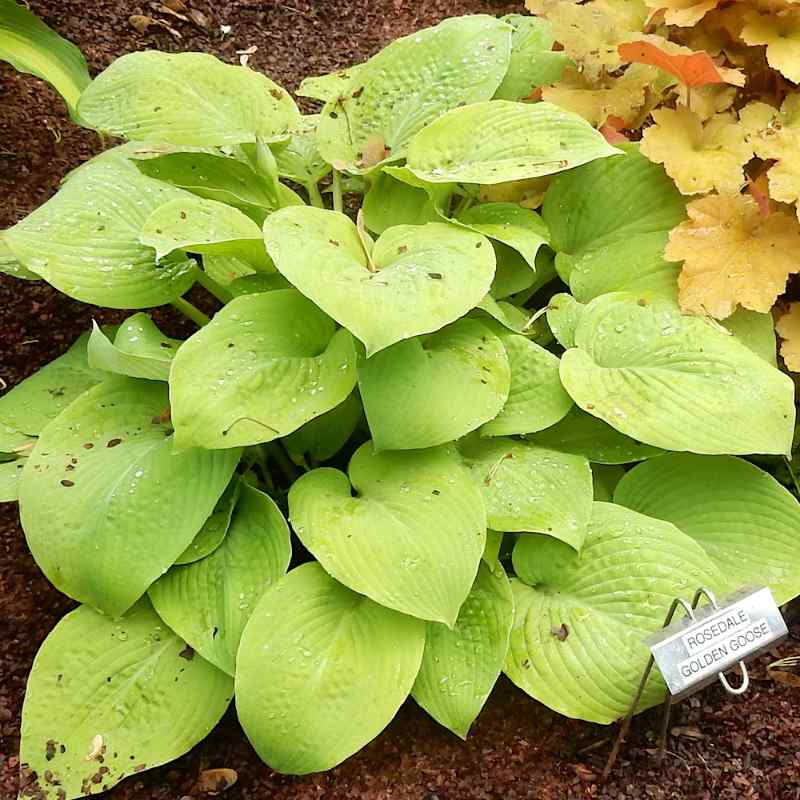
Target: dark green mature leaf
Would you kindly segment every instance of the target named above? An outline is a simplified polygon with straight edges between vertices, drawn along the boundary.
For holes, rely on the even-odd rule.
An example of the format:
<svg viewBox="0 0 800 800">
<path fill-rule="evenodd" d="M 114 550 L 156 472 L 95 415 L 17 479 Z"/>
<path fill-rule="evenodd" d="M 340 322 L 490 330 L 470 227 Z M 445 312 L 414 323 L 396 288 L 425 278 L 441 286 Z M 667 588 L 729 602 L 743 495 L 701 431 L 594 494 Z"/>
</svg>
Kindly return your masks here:
<svg viewBox="0 0 800 800">
<path fill-rule="evenodd" d="M 257 136 L 267 140 L 285 136 L 301 116 L 289 94 L 265 76 L 245 67 L 226 64 L 211 55 L 200 53 L 165 53 L 154 51 L 142 51 L 122 56 L 105 69 L 84 92 L 79 102 L 79 112 L 83 120 L 95 129 L 139 141 L 152 141 L 196 146 L 231 145 L 256 141 Z"/>
<path fill-rule="evenodd" d="M 425 623 L 386 608 L 346 588 L 327 575 L 319 564 L 308 563 L 294 569 L 263 596 L 244 630 L 238 657 L 235 688 L 237 713 L 243 729 L 261 758 L 274 769 L 291 774 L 304 774 L 332 768 L 369 742 L 389 723 L 409 693 L 420 665 L 425 641 Z"/>
<path fill-rule="evenodd" d="M 172 430 L 166 418 L 170 406 L 165 383 L 114 377 L 84 393 L 43 430 L 23 472 L 19 490 L 21 520 L 31 552 L 48 579 L 64 593 L 116 617 L 125 612 L 186 548 L 207 519 L 235 469 L 241 454 L 237 450 L 213 451 L 193 450 L 176 455 L 173 451 Z"/>
<path fill-rule="evenodd" d="M 499 86 L 508 67 L 511 43 L 511 27 L 487 14 L 447 19 L 438 25 L 396 40 L 359 67 L 344 87 L 338 87 L 323 109 L 318 130 L 318 144 L 321 155 L 337 168 L 353 172 L 367 172 L 379 163 L 404 158 L 409 143 L 417 133 L 443 113 L 462 104 L 488 100 Z"/>
<path fill-rule="evenodd" d="M 170 376 L 170 395 L 177 447 L 227 448 L 267 442 L 293 432 L 305 423 L 337 406 L 349 395 L 356 383 L 356 352 L 354 340 L 346 330 L 336 330 L 334 323 L 313 304 L 293 288 L 236 297 L 215 315 L 214 319 L 184 343 L 175 357 Z"/>
<path fill-rule="evenodd" d="M 209 733 L 223 715 L 233 695 L 232 679 L 187 648 L 185 642 L 166 628 L 145 598 L 117 622 L 83 605 L 65 616 L 50 633 L 35 657 L 23 705 L 20 759 L 37 779 L 20 794 L 48 800 L 68 800 L 111 788 L 124 778 L 168 762 L 187 752 Z"/>
<path fill-rule="evenodd" d="M 8 62 L 16 69 L 45 80 L 62 96 L 68 107 L 72 118 L 77 119 L 76 106 L 81 93 L 91 82 L 85 58 L 76 46 L 56 33 L 26 7 L 12 0 L 0 0 L 0 59 Z"/>
</svg>

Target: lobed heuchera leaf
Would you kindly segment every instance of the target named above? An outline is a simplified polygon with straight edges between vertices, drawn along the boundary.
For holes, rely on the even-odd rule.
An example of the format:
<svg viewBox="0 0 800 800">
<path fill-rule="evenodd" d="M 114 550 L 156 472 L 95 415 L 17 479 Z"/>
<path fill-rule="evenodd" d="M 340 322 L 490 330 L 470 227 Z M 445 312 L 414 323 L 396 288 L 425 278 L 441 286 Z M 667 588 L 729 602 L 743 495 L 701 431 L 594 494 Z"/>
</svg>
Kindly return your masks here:
<svg viewBox="0 0 800 800">
<path fill-rule="evenodd" d="M 356 383 L 356 349 L 352 336 L 345 330 L 336 330 L 334 323 L 311 302 L 292 288 L 236 297 L 215 315 L 214 319 L 184 343 L 175 357 L 170 375 L 170 397 L 177 448 L 195 447 L 224 448 L 268 442 L 292 432 L 308 421 L 335 407 L 348 396 Z"/>
<path fill-rule="evenodd" d="M 503 343 L 487 326 L 476 320 L 462 319 L 433 334 L 400 342 L 364 361 L 358 370 L 360 392 L 376 450 L 399 450 L 431 447 L 453 441 L 496 417 L 509 397 L 510 376 L 509 361 Z"/>
<path fill-rule="evenodd" d="M 445 20 L 438 25 L 396 40 L 362 65 L 325 105 L 318 128 L 318 146 L 323 158 L 337 168 L 357 173 L 369 171 L 379 163 L 402 159 L 413 136 L 443 113 L 465 103 L 472 103 L 491 98 L 503 79 L 509 64 L 512 28 L 501 21 L 487 15 L 473 15 Z"/>
<path fill-rule="evenodd" d="M 389 723 L 409 693 L 420 666 L 425 640 L 425 623 L 386 608 L 334 581 L 318 563 L 308 563 L 296 568 L 265 593 L 244 630 L 238 656 L 235 687 L 237 714 L 246 734 L 261 758 L 274 769 L 291 774 L 303 774 L 329 769 L 363 747 Z"/>
<path fill-rule="evenodd" d="M 792 303 L 786 312 L 781 315 L 776 324 L 776 329 L 781 339 L 780 353 L 788 369 L 794 372 L 800 372 L 800 303 Z"/>
<path fill-rule="evenodd" d="M 242 66 L 225 64 L 212 55 L 201 53 L 166 53 L 154 51 L 143 51 L 122 55 L 100 74 L 80 97 L 79 114 L 86 124 L 98 130 L 133 140 L 197 146 L 232 145 L 255 141 L 258 136 L 266 140 L 284 137 L 299 120 L 300 114 L 290 95 L 264 75 Z"/>
<path fill-rule="evenodd" d="M 119 328 L 112 341 L 95 321 L 87 345 L 88 363 L 92 369 L 138 378 L 167 381 L 172 360 L 182 341 L 165 337 L 147 314 L 139 312 L 126 319 Z"/>
<path fill-rule="evenodd" d="M 167 303 L 181 296 L 191 287 L 195 278 L 194 262 L 181 255 L 158 261 L 154 250 L 140 242 L 140 232 L 149 214 L 159 206 L 171 200 L 187 196 L 183 191 L 137 173 L 128 163 L 107 159 L 84 165 L 64 182 L 56 195 L 3 234 L 14 254 L 24 266 L 67 295 L 84 302 L 116 308 L 143 308 Z"/>
<path fill-rule="evenodd" d="M 700 546 L 672 525 L 608 503 L 594 503 L 588 532 L 581 554 L 549 536 L 519 536 L 512 557 L 518 578 L 511 580 L 516 610 L 505 672 L 526 693 L 563 715 L 608 725 L 628 712 L 650 652 L 642 640 L 661 626 L 672 600 L 704 585 L 722 592 L 728 584 Z M 660 703 L 665 693 L 662 679 L 652 674 L 639 704 L 641 710 Z"/>
<path fill-rule="evenodd" d="M 670 522 L 698 543 L 733 586 L 769 585 L 778 604 L 783 604 L 800 594 L 800 505 L 795 497 L 769 474 L 749 462 L 730 456 L 701 456 L 686 454 L 669 454 L 637 466 L 620 481 L 614 494 L 615 502 L 639 512 Z"/>
<path fill-rule="evenodd" d="M 477 305 L 488 291 L 494 274 L 495 258 L 489 242 L 481 235 L 446 224 L 432 223 L 422 226 L 398 225 L 387 230 L 376 242 L 370 254 L 366 252 L 355 225 L 344 214 L 310 207 L 291 207 L 275 212 L 265 222 L 264 235 L 268 251 L 279 271 L 306 296 L 364 343 L 369 356 L 401 340 L 432 332 L 457 319 Z"/>
<path fill-rule="evenodd" d="M 480 488 L 485 502 L 488 527 L 500 531 L 541 532 L 561 540 L 577 550 L 581 549 L 586 532 L 592 498 L 592 477 L 588 461 L 583 457 L 546 449 L 530 444 L 500 437 L 485 439 L 470 437 L 459 442 L 458 447 L 465 464 L 469 467 L 476 486 Z"/>
<path fill-rule="evenodd" d="M 319 468 L 300 477 L 289 491 L 290 522 L 301 541 L 331 575 L 350 588 L 403 613 L 452 626 L 474 580 L 485 542 L 486 516 L 480 490 L 450 448 L 376 453 L 369 441 L 357 450 L 350 462 L 349 476 L 333 468 Z"/>
<path fill-rule="evenodd" d="M 708 12 L 716 8 L 721 0 L 644 0 L 646 6 L 654 12 L 663 10 L 665 24 L 686 27 L 693 26 L 705 17 Z"/>
<path fill-rule="evenodd" d="M 124 613 L 186 548 L 215 507 L 239 460 L 239 450 L 213 451 L 192 450 L 178 455 L 173 454 L 171 428 L 164 414 L 170 407 L 165 383 L 114 377 L 85 392 L 44 429 L 24 469 L 19 487 L 20 517 L 32 555 L 49 580 L 62 592 L 116 617 Z"/>
<path fill-rule="evenodd" d="M 160 617 L 204 658 L 228 674 L 234 675 L 238 647 L 246 623 L 262 596 L 287 570 L 291 554 L 289 527 L 271 497 L 243 483 L 227 534 L 219 547 L 206 557 L 185 566 L 174 566 L 148 589 L 148 595 Z"/>
<path fill-rule="evenodd" d="M 20 759 L 29 775 L 36 774 L 34 782 L 21 785 L 21 796 L 35 796 L 47 800 L 69 800 L 111 788 L 124 778 L 176 759 L 204 738 L 222 717 L 233 695 L 233 680 L 200 657 L 162 623 L 145 598 L 117 622 L 83 605 L 65 616 L 49 634 L 36 655 L 28 681 L 22 716 Z"/>
<path fill-rule="evenodd" d="M 778 71 L 792 82 L 800 82 L 800 16 L 795 9 L 790 6 L 779 13 L 770 10 L 763 14 L 754 8 L 745 17 L 745 23 L 741 30 L 742 41 L 750 46 L 762 45 L 766 47 L 766 57 L 770 66 Z"/>
<path fill-rule="evenodd" d="M 561 381 L 578 406 L 634 439 L 660 448 L 709 454 L 788 453 L 791 447 L 795 416 L 792 381 L 728 333 L 700 318 L 682 315 L 677 307 L 664 299 L 641 304 L 632 296 L 610 294 L 596 298 L 586 308 L 577 327 L 575 345 L 561 357 Z"/>
<path fill-rule="evenodd" d="M 408 166 L 418 177 L 434 183 L 451 182 L 494 184 L 554 174 L 595 160 L 618 154 L 619 150 L 613 147 L 582 118 L 548 103 L 525 104 L 504 100 L 494 100 L 465 106 L 453 110 L 435 120 L 414 137 L 408 149 Z"/>
<path fill-rule="evenodd" d="M 484 705 L 504 665 L 514 616 L 513 597 L 508 579 L 502 566 L 491 568 L 482 562 L 472 588 L 461 608 L 453 630 L 440 623 L 428 623 L 422 662 L 412 690 L 414 700 L 441 724 L 463 739 Z"/>
</svg>

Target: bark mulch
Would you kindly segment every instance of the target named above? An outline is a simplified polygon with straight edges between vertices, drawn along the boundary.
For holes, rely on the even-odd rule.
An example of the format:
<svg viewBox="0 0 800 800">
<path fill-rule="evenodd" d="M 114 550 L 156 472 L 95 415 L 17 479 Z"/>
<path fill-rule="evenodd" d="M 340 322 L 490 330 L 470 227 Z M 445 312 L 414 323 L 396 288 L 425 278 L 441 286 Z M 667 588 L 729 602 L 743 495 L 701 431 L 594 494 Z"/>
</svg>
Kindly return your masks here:
<svg viewBox="0 0 800 800">
<path fill-rule="evenodd" d="M 603 788 L 597 782 L 614 730 L 569 720 L 550 712 L 502 679 L 465 744 L 441 728 L 409 700 L 384 733 L 357 755 L 329 773 L 297 778 L 277 775 L 261 763 L 239 729 L 232 709 L 208 739 L 176 762 L 124 782 L 108 793 L 115 800 L 184 800 L 201 795 L 194 788 L 201 770 L 223 766 L 236 770 L 240 779 L 224 795 L 227 800 L 486 800 L 597 798 L 744 800 L 751 798 L 800 800 L 800 688 L 770 681 L 765 668 L 772 658 L 800 652 L 800 624 L 793 623 L 791 639 L 753 666 L 754 686 L 745 698 L 731 698 L 715 687 L 677 707 L 665 768 L 657 770 L 652 759 L 659 713 L 653 711 L 638 717 L 614 774 Z M 146 48 L 207 51 L 235 63 L 236 51 L 258 46 L 249 63 L 292 90 L 304 75 L 324 73 L 363 60 L 393 38 L 455 14 L 482 12 L 499 14 L 520 10 L 521 3 L 473 0 L 341 0 L 189 1 L 209 20 L 206 28 L 153 12 L 150 3 L 68 0 L 30 0 L 31 9 L 84 50 L 94 72 L 125 52 Z M 59 100 L 49 88 L 0 64 L 0 226 L 8 227 L 53 194 L 62 175 L 101 148 L 97 136 L 72 126 Z M 26 678 L 37 648 L 55 622 L 74 605 L 48 585 L 28 554 L 14 504 L 0 507 L 0 800 L 16 797 L 20 713 Z M 90 307 L 59 295 L 47 286 L 0 277 L 0 376 L 10 387 L 65 350 L 93 319 L 118 322 L 125 314 Z M 128 20 L 133 13 L 166 20 L 182 37 L 156 27 L 140 34 Z M 191 326 L 160 309 L 157 319 L 172 334 L 190 334 Z M 232 26 L 224 36 L 220 25 Z"/>
</svg>

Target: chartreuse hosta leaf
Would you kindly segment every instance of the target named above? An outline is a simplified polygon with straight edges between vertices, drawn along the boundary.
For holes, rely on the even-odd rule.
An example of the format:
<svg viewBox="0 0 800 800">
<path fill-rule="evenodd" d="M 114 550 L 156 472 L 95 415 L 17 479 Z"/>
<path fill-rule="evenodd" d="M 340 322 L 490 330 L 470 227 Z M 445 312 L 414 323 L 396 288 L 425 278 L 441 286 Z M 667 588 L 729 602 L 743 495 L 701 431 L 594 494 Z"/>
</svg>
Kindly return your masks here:
<svg viewBox="0 0 800 800">
<path fill-rule="evenodd" d="M 172 359 L 182 342 L 163 335 L 147 314 L 140 312 L 128 318 L 119 328 L 113 341 L 109 338 L 97 324 L 93 322 L 93 329 L 88 342 L 88 362 L 93 369 L 134 377 L 153 380 L 168 380 Z"/>
<path fill-rule="evenodd" d="M 505 671 L 512 681 L 533 697 L 563 715 L 604 724 L 610 723 L 627 713 L 650 652 L 641 639 L 660 628 L 673 598 L 690 594 L 700 585 L 724 592 L 726 581 L 699 545 L 668 522 L 656 520 L 612 504 L 594 502 L 589 530 L 581 554 L 548 536 L 520 536 L 512 556 L 518 579 L 511 580 L 515 603 L 515 619 Z M 664 699 L 663 681 L 654 675 L 647 684 L 638 709 L 648 708 Z"/>
<path fill-rule="evenodd" d="M 342 70 L 324 75 L 304 78 L 295 93 L 296 95 L 326 102 L 340 95 L 351 80 L 361 68 L 361 63 Z"/>
<path fill-rule="evenodd" d="M 63 97 L 73 118 L 76 118 L 76 106 L 81 93 L 91 81 L 84 56 L 75 45 L 58 35 L 26 7 L 12 0 L 0 0 L 0 60 L 7 61 L 17 70 L 46 80 Z"/>
<path fill-rule="evenodd" d="M 627 474 L 617 487 L 614 497 L 616 502 L 640 512 L 671 522 L 702 546 L 712 560 L 735 586 L 755 584 L 770 586 L 779 605 L 800 594 L 800 506 L 794 496 L 770 475 L 747 461 L 730 456 L 699 456 L 687 454 L 669 454 L 638 466 Z"/>
<path fill-rule="evenodd" d="M 226 156 L 217 151 L 189 151 L 175 149 L 165 146 L 139 148 L 133 152 L 133 162 L 143 174 L 184 189 L 198 196 L 235 206 L 260 225 L 268 213 L 280 205 L 302 204 L 301 199 L 289 188 L 279 184 L 276 197 L 270 192 L 263 179 L 249 164 L 236 158 Z"/>
<path fill-rule="evenodd" d="M 575 347 L 575 332 L 585 306 L 568 293 L 558 293 L 551 298 L 548 304 L 546 315 L 548 324 L 556 340 L 565 348 Z"/>
<path fill-rule="evenodd" d="M 90 337 L 82 334 L 66 353 L 50 362 L 6 393 L 0 400 L 0 425 L 21 433 L 36 436 L 74 400 L 88 389 L 104 380 L 108 376 L 102 370 L 90 367 L 87 358 L 87 343 Z"/>
<path fill-rule="evenodd" d="M 19 279 L 26 280 L 39 280 L 40 276 L 35 273 L 28 270 L 21 264 L 13 253 L 3 237 L 2 233 L 0 233 L 0 272 L 7 274 Z"/>
<path fill-rule="evenodd" d="M 492 569 L 482 562 L 472 588 L 461 609 L 453 630 L 440 623 L 428 623 L 422 663 L 412 690 L 412 696 L 433 718 L 462 738 L 466 738 L 467 732 L 484 705 L 502 669 L 507 654 L 514 613 L 512 591 L 503 567 Z"/>
<path fill-rule="evenodd" d="M 555 52 L 552 48 L 555 41 L 550 23 L 542 18 L 513 14 L 509 14 L 501 18 L 513 27 L 511 56 L 508 69 L 502 82 L 495 94 L 495 98 L 518 101 L 528 98 L 535 87 L 550 85 L 558 81 L 567 65 L 571 64 L 571 59 L 563 52 Z"/>
<path fill-rule="evenodd" d="M 386 606 L 420 618 L 453 625 L 475 577 L 485 542 L 486 516 L 480 490 L 449 447 L 415 451 L 375 453 L 369 441 L 356 450 L 349 467 L 349 477 L 336 469 L 321 468 L 305 474 L 294 483 L 289 493 L 290 521 L 299 538 L 328 572 L 340 582 Z"/>
<path fill-rule="evenodd" d="M 506 402 L 499 414 L 480 428 L 481 436 L 494 436 L 530 433 L 552 426 L 564 417 L 573 406 L 572 399 L 561 384 L 559 373 L 559 361 L 558 357 L 524 336 L 511 332 L 495 324 L 492 328 L 501 340 L 508 356 L 511 374 L 510 388 Z"/>
<path fill-rule="evenodd" d="M 789 453 L 795 422 L 793 381 L 730 335 L 698 317 L 684 316 L 675 305 L 665 299 L 641 304 L 628 295 L 610 294 L 594 299 L 584 310 L 575 333 L 575 348 L 566 351 L 561 360 L 561 381 L 579 407 L 604 420 L 624 434 L 655 447 L 708 454 Z"/>
<path fill-rule="evenodd" d="M 378 235 L 394 225 L 421 225 L 431 222 L 442 222 L 442 216 L 437 205 L 445 199 L 438 195 L 430 196 L 424 189 L 404 181 L 384 170 L 375 177 L 363 200 L 364 221 L 368 229 Z"/>
<path fill-rule="evenodd" d="M 268 251 L 279 271 L 304 294 L 365 344 L 368 356 L 404 339 L 435 331 L 459 318 L 478 304 L 488 291 L 494 273 L 495 259 L 490 243 L 482 235 L 447 224 L 432 223 L 422 226 L 396 225 L 381 235 L 368 256 L 353 222 L 343 214 L 310 207 L 290 207 L 275 212 L 265 222 L 264 235 Z"/>
<path fill-rule="evenodd" d="M 552 245 L 557 252 L 556 267 L 579 301 L 586 302 L 604 293 L 616 291 L 642 292 L 674 299 L 677 293 L 676 279 L 681 265 L 664 261 L 663 253 L 669 231 L 685 219 L 684 200 L 661 166 L 653 163 L 640 154 L 637 145 L 624 145 L 624 155 L 591 163 L 556 178 L 545 196 L 542 214 L 550 230 Z"/>
<path fill-rule="evenodd" d="M 202 254 L 235 256 L 244 260 L 255 268 L 270 271 L 273 267 L 264 247 L 263 238 L 259 226 L 241 211 L 225 203 L 187 195 L 166 203 L 154 210 L 144 222 L 140 236 L 141 243 L 156 250 L 156 258 L 161 259 L 177 251 L 188 251 Z"/>
<path fill-rule="evenodd" d="M 302 117 L 291 130 L 291 138 L 286 146 L 281 148 L 276 152 L 275 157 L 279 173 L 282 177 L 304 185 L 315 184 L 331 171 L 331 167 L 322 157 L 317 149 L 316 130 L 320 119 L 319 115 L 307 115 Z"/>
<path fill-rule="evenodd" d="M 431 447 L 458 439 L 496 416 L 508 399 L 510 382 L 509 360 L 502 342 L 487 326 L 474 319 L 462 319 L 432 334 L 400 342 L 364 361 L 359 367 L 359 388 L 376 450 L 399 450 Z"/>
<path fill-rule="evenodd" d="M 771 313 L 760 313 L 739 307 L 731 316 L 719 323 L 742 343 L 773 366 L 777 366 L 775 324 Z"/>
<path fill-rule="evenodd" d="M 332 768 L 372 740 L 389 723 L 409 693 L 420 666 L 425 640 L 425 623 L 384 607 L 336 582 L 315 562 L 295 568 L 264 594 L 245 628 L 238 653 L 235 686 L 237 713 L 245 733 L 261 758 L 272 768 L 284 773 L 304 774 Z"/>
<path fill-rule="evenodd" d="M 21 796 L 33 796 L 47 800 L 68 800 L 111 788 L 124 778 L 173 760 L 189 750 L 210 732 L 223 715 L 233 695 L 233 679 L 198 656 L 161 621 L 145 598 L 117 622 L 83 605 L 65 616 L 47 637 L 36 655 L 28 682 L 22 713 L 20 761 L 37 776 L 34 785 L 23 789 Z"/>
<path fill-rule="evenodd" d="M 311 419 L 332 409 L 348 396 L 356 382 L 356 351 L 354 339 L 345 329 L 336 330 L 334 323 L 313 304 L 293 288 L 236 297 L 215 315 L 214 319 L 184 343 L 174 359 L 170 377 L 170 395 L 177 448 L 195 447 L 224 448 L 268 442 L 292 432 Z"/>
<path fill-rule="evenodd" d="M 148 589 L 148 594 L 160 617 L 204 658 L 231 675 L 235 672 L 236 655 L 244 626 L 263 593 L 286 572 L 291 554 L 291 548 L 288 525 L 272 499 L 256 489 L 243 483 L 228 532 L 220 546 L 205 558 L 185 566 L 174 566 Z"/>
<path fill-rule="evenodd" d="M 25 435 L 0 423 L 0 502 L 13 502 L 17 500 L 18 494 L 18 484 L 27 459 L 35 444 L 35 438 Z"/>
<path fill-rule="evenodd" d="M 554 425 L 527 438 L 538 446 L 582 456 L 594 463 L 613 465 L 635 462 L 661 454 L 663 450 L 639 442 L 620 432 L 602 420 L 578 408 L 573 406 L 562 420 Z"/>
<path fill-rule="evenodd" d="M 255 141 L 257 137 L 267 140 L 284 136 L 299 119 L 299 111 L 288 93 L 264 75 L 244 67 L 225 64 L 213 56 L 200 53 L 166 53 L 144 50 L 122 56 L 105 69 L 83 93 L 79 103 L 79 112 L 84 122 L 98 130 L 136 140 L 200 146 L 237 144 Z"/>
<path fill-rule="evenodd" d="M 241 481 L 235 474 L 231 481 L 218 500 L 212 512 L 191 542 L 179 556 L 174 561 L 174 565 L 183 565 L 195 562 L 206 557 L 215 551 L 223 542 L 229 529 L 235 506 L 239 498 L 241 489 Z"/>
<path fill-rule="evenodd" d="M 322 112 L 318 132 L 318 146 L 322 156 L 336 167 L 352 172 L 368 171 L 379 162 L 403 158 L 411 138 L 443 113 L 462 104 L 490 99 L 500 84 L 508 67 L 511 43 L 511 27 L 489 15 L 475 15 L 445 20 L 440 24 L 394 41 L 360 67 L 354 76 L 328 100 Z"/>
<path fill-rule="evenodd" d="M 183 191 L 137 173 L 130 167 L 113 160 L 87 165 L 72 175 L 61 187 L 56 195 L 4 234 L 10 248 L 24 266 L 70 297 L 86 302 L 114 308 L 141 308 L 164 304 L 178 298 L 189 289 L 194 281 L 195 263 L 180 254 L 158 262 L 154 250 L 140 242 L 140 233 L 145 220 L 155 208 L 174 199 L 188 196 Z"/>
<path fill-rule="evenodd" d="M 625 468 L 618 465 L 596 464 L 592 463 L 592 468 L 594 499 L 597 501 L 608 502 L 612 502 L 615 489 L 619 482 L 626 473 Z"/>
<path fill-rule="evenodd" d="M 561 540 L 580 551 L 586 532 L 592 498 L 592 477 L 588 461 L 582 457 L 550 450 L 502 437 L 483 439 L 472 437 L 459 443 L 459 449 L 464 462 L 470 469 L 476 486 L 481 490 L 486 505 L 487 521 L 490 528 L 501 531 L 541 532 Z"/>
<path fill-rule="evenodd" d="M 530 319 L 529 313 L 510 302 L 502 300 L 497 300 L 488 293 L 475 308 L 483 312 L 509 330 L 516 333 L 521 333 L 526 330 Z"/>
<path fill-rule="evenodd" d="M 215 451 L 193 450 L 176 455 L 173 451 L 172 430 L 168 422 L 169 398 L 164 383 L 114 377 L 85 392 L 43 430 L 23 472 L 19 490 L 21 520 L 31 552 L 48 579 L 64 593 L 114 616 L 124 613 L 185 549 L 202 526 L 228 482 L 240 458 L 237 450 Z"/>
<path fill-rule="evenodd" d="M 478 102 L 452 110 L 437 119 L 415 136 L 408 149 L 408 167 L 420 178 L 437 183 L 454 181 L 469 183 L 492 184 L 548 175 L 620 153 L 581 117 L 545 102 L 530 104 L 501 100 Z"/>
</svg>

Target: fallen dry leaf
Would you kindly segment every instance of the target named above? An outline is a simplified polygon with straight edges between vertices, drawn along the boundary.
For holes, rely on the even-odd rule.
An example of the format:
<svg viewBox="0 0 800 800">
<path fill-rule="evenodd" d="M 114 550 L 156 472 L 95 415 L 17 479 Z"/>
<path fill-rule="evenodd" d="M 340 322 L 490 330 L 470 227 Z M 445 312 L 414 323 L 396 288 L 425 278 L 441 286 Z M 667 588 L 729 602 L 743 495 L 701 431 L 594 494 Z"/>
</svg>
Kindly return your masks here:
<svg viewBox="0 0 800 800">
<path fill-rule="evenodd" d="M 170 9 L 172 11 L 181 12 L 186 10 L 186 0 L 163 0 L 163 5 Z"/>
<path fill-rule="evenodd" d="M 129 16 L 129 23 L 141 34 L 146 33 L 150 26 L 155 24 L 157 22 L 153 18 L 145 15 L 137 14 Z"/>
<path fill-rule="evenodd" d="M 200 28 L 206 30 L 210 27 L 211 23 L 208 17 L 201 11 L 195 9 L 191 9 L 187 12 L 190 19 Z M 231 26 L 223 26 L 219 26 L 223 34 L 231 32 Z"/>
<path fill-rule="evenodd" d="M 687 205 L 689 219 L 672 230 L 665 253 L 666 260 L 684 262 L 679 279 L 679 302 L 683 311 L 724 320 L 739 306 L 759 312 L 768 312 L 785 289 L 788 276 L 800 271 L 800 224 L 795 216 L 779 210 L 764 218 L 755 200 L 746 194 L 709 195 Z"/>
<path fill-rule="evenodd" d="M 213 795 L 220 794 L 234 785 L 238 779 L 238 775 L 235 770 L 228 768 L 215 768 L 201 771 L 195 786 L 195 792 Z"/>
<path fill-rule="evenodd" d="M 800 372 L 800 303 L 791 303 L 787 311 L 777 320 L 776 330 L 782 341 L 780 351 L 782 357 L 788 369 L 793 372 Z M 774 680 L 781 680 L 778 676 L 782 672 L 786 659 L 768 666 L 769 674 Z M 800 658 L 794 657 L 794 672 L 791 676 L 800 686 Z M 773 676 L 772 672 L 774 667 L 776 671 Z"/>
</svg>

